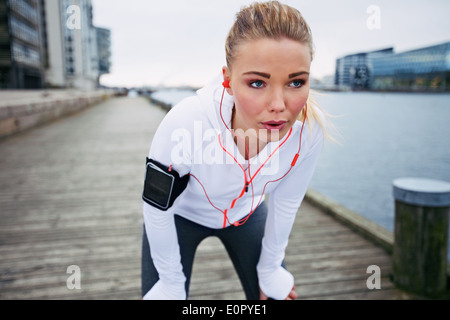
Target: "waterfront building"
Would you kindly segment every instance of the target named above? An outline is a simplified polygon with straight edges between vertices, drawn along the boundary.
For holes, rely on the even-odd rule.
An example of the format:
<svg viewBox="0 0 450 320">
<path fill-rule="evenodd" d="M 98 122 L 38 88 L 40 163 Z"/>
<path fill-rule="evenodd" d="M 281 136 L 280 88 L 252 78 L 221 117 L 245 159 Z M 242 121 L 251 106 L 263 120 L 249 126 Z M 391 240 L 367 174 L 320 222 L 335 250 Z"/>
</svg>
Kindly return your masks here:
<svg viewBox="0 0 450 320">
<path fill-rule="evenodd" d="M 64 16 L 60 1 L 49 1 L 41 0 L 42 12 L 42 20 L 44 21 L 43 36 L 43 43 L 45 50 L 44 60 L 46 85 L 47 87 L 62 88 L 66 87 L 66 67 L 65 50 L 62 24 L 64 19 Z"/>
<path fill-rule="evenodd" d="M 72 88 L 90 90 L 95 89 L 99 83 L 99 78 L 102 74 L 109 73 L 110 65 L 110 37 L 109 30 L 102 28 L 100 32 L 93 24 L 93 11 L 92 0 L 0 0 L 0 88 L 22 89 L 27 88 Z M 96 39 L 100 33 L 101 39 Z"/>
<path fill-rule="evenodd" d="M 397 53 L 391 48 L 375 51 L 358 53 L 345 56 L 336 60 L 335 85 L 341 88 L 349 88 L 355 90 L 361 89 L 370 90 L 397 91 L 433 91 L 437 92 L 450 91 L 450 42 L 404 52 Z"/>
<path fill-rule="evenodd" d="M 392 90 L 433 91 L 450 91 L 450 41 L 446 43 L 404 52 L 394 54 L 387 57 L 381 57 L 373 61 L 373 70 L 371 82 L 371 88 L 375 90 Z"/>
<path fill-rule="evenodd" d="M 110 73 L 111 63 L 111 33 L 109 29 L 101 28 L 96 26 L 96 33 L 98 53 L 98 60 L 99 76 Z"/>
<path fill-rule="evenodd" d="M 0 88 L 6 89 L 15 88 L 23 89 L 42 88 L 44 81 L 43 49 L 41 36 L 42 28 L 42 24 L 40 12 L 40 2 L 37 0 L 0 0 Z"/>
<path fill-rule="evenodd" d="M 93 89 L 97 86 L 99 74 L 97 41 L 96 36 L 96 29 L 93 24 L 93 13 L 91 0 L 41 0 L 44 5 L 47 24 L 47 28 L 45 28 L 46 48 L 48 58 L 46 72 L 46 87 L 59 87 L 85 89 Z"/>
<path fill-rule="evenodd" d="M 393 48 L 391 47 L 385 49 L 368 52 L 362 52 L 345 56 L 336 60 L 335 85 L 339 88 L 362 89 L 368 89 L 370 86 L 370 80 L 372 69 L 373 71 L 372 63 L 375 58 L 385 56 L 389 56 L 393 54 Z"/>
</svg>

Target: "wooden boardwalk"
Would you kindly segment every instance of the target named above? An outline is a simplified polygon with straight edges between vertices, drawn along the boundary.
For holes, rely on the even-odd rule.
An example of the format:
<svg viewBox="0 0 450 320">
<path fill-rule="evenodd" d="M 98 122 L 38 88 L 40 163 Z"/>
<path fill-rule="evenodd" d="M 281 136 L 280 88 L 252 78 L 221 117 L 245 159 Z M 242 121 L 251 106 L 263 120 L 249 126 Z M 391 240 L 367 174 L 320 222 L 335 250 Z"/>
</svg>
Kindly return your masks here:
<svg viewBox="0 0 450 320">
<path fill-rule="evenodd" d="M 140 98 L 115 98 L 77 114 L 30 131 L 0 141 L 0 299 L 140 299 L 140 269 L 142 222 L 142 205 L 140 197 L 142 188 L 145 161 L 154 131 L 166 112 Z M 387 253 L 308 202 L 304 202 L 300 209 L 287 251 L 286 262 L 288 269 L 294 274 L 300 299 L 407 299 L 411 297 L 395 288 L 390 281 L 391 259 Z M 194 265 L 190 299 L 244 299 L 239 281 L 223 247 L 217 239 L 209 238 L 200 245 Z M 371 265 L 378 265 L 381 271 L 381 289 L 368 290 L 366 283 L 369 276 L 366 269 Z M 68 273 L 68 267 L 75 265 L 80 269 L 80 289 L 69 289 L 67 284 L 73 284 L 73 274 Z"/>
</svg>

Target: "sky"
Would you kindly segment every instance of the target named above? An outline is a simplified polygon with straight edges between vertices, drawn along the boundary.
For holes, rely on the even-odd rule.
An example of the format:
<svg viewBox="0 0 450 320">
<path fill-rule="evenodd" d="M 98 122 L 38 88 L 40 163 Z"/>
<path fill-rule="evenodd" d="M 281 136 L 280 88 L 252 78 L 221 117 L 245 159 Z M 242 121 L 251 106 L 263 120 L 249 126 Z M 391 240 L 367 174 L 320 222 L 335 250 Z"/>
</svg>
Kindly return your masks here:
<svg viewBox="0 0 450 320">
<path fill-rule="evenodd" d="M 207 0 L 92 0 L 94 9 L 94 25 L 111 29 L 112 63 L 111 72 L 100 79 L 101 84 L 108 86 L 133 87 L 188 86 L 201 87 L 218 74 L 225 63 L 225 40 L 237 13 L 241 7 L 252 3 L 255 0 L 229 0 L 225 1 Z M 348 54 L 393 47 L 396 53 L 450 41 L 450 0 L 444 0 L 302 0 L 280 0 L 296 8 L 300 11 L 312 30 L 315 49 L 315 56 L 311 68 L 311 77 L 318 79 L 334 74 L 336 59 Z"/>
</svg>

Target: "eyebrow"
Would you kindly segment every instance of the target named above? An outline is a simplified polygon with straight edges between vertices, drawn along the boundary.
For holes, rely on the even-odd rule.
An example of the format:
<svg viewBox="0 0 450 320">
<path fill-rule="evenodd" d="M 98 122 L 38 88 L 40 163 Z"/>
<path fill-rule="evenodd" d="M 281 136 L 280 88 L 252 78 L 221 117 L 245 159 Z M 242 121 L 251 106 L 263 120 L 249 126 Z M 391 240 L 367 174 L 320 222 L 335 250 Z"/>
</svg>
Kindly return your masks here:
<svg viewBox="0 0 450 320">
<path fill-rule="evenodd" d="M 289 79 L 305 74 L 309 75 L 309 72 L 303 71 L 301 72 L 299 72 L 293 73 L 289 75 Z"/>
<path fill-rule="evenodd" d="M 252 74 L 261 76 L 265 78 L 270 79 L 271 75 L 266 73 L 255 71 L 251 71 L 243 73 L 243 75 L 252 75 Z M 309 72 L 303 71 L 299 72 L 297 72 L 295 73 L 289 74 L 289 79 L 302 75 L 306 74 L 309 75 Z"/>
<path fill-rule="evenodd" d="M 254 71 L 251 71 L 243 73 L 243 75 L 251 75 L 253 74 L 258 75 L 265 78 L 270 79 L 271 75 L 266 73 Z"/>
</svg>

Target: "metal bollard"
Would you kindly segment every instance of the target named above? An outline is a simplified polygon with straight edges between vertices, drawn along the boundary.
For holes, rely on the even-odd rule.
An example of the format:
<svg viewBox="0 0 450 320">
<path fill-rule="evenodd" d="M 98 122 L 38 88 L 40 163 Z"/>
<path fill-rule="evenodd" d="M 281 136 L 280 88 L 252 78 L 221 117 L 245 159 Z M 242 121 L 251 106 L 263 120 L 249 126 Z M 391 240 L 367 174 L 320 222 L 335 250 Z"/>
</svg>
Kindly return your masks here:
<svg viewBox="0 0 450 320">
<path fill-rule="evenodd" d="M 436 180 L 417 178 L 401 178 L 393 181 L 393 190 L 395 202 L 395 215 L 393 261 L 393 280 L 396 285 L 408 291 L 429 297 L 437 297 L 446 291 L 447 279 L 447 260 L 450 193 L 450 183 Z"/>
</svg>

